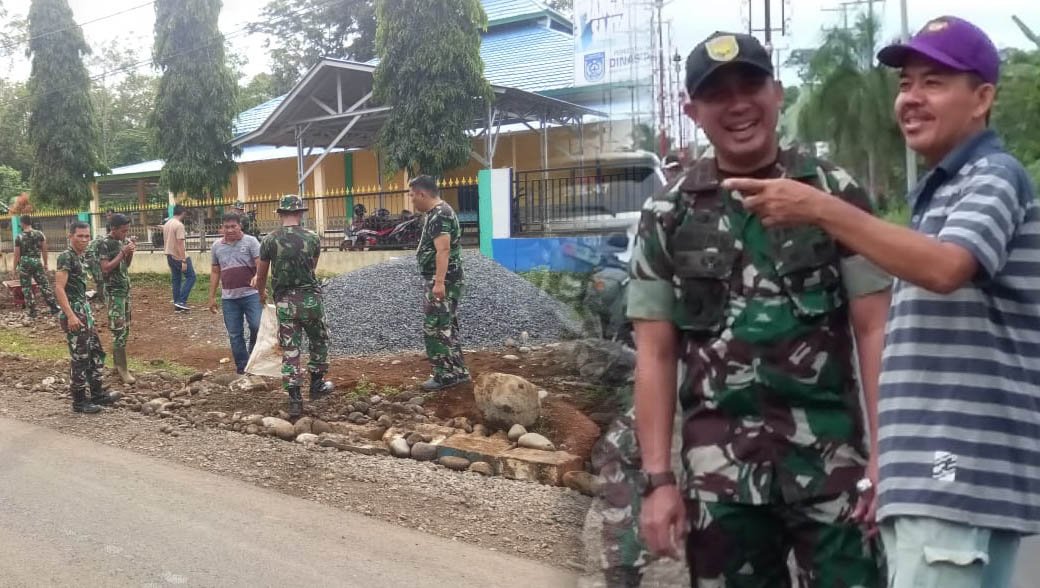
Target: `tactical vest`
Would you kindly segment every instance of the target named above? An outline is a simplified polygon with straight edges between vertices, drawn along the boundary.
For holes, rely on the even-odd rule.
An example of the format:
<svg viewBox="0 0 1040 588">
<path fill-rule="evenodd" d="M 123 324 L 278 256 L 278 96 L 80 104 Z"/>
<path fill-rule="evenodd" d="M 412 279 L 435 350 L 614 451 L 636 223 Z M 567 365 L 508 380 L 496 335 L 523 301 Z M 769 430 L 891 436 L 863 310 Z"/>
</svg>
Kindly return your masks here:
<svg viewBox="0 0 1040 588">
<path fill-rule="evenodd" d="M 742 251 L 734 232 L 744 225 L 741 205 L 717 184 L 710 189 L 682 193 L 673 227 L 665 227 L 671 234 L 671 250 L 676 281 L 675 294 L 679 303 L 676 322 L 679 329 L 697 338 L 717 336 L 725 327 L 727 309 L 734 294 L 744 294 L 744 255 L 752 256 L 751 252 Z M 772 266 L 771 271 L 761 267 L 756 268 L 780 287 L 778 298 L 787 297 L 796 316 L 803 321 L 814 322 L 844 305 L 837 243 L 817 226 L 804 225 L 783 228 L 765 228 L 768 244 L 765 254 Z M 724 216 L 729 218 L 729 231 L 722 224 Z M 819 177 L 811 183 L 819 188 Z"/>
</svg>

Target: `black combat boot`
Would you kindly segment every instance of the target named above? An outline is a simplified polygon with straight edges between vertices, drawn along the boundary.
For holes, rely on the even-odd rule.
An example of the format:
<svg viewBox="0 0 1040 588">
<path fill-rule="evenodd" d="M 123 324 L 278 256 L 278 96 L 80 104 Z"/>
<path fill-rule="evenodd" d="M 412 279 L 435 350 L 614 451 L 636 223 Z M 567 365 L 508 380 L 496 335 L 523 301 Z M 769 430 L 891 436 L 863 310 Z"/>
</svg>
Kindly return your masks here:
<svg viewBox="0 0 1040 588">
<path fill-rule="evenodd" d="M 289 401 L 289 406 L 288 413 L 291 418 L 296 418 L 302 416 L 303 410 L 303 401 L 300 388 L 299 386 L 293 386 L 288 389 Z"/>
<path fill-rule="evenodd" d="M 108 390 L 104 389 L 100 380 L 90 381 L 90 403 L 102 406 L 114 404 L 115 400 L 111 395 Z"/>
<path fill-rule="evenodd" d="M 72 409 L 74 412 L 90 414 L 101 412 L 102 408 L 88 401 L 84 390 L 80 389 L 78 390 L 73 390 L 72 393 L 73 400 Z"/>
<path fill-rule="evenodd" d="M 332 393 L 334 389 L 334 384 L 330 381 L 324 380 L 325 372 L 311 372 L 310 377 L 309 400 L 315 401 L 325 397 Z"/>
</svg>

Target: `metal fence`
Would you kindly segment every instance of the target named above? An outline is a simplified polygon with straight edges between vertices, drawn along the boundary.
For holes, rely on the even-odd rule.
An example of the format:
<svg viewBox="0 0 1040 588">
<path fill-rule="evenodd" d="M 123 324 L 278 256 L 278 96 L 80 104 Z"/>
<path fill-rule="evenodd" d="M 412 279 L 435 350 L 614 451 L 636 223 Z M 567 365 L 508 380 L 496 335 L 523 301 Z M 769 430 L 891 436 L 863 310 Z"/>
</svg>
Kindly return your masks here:
<svg viewBox="0 0 1040 588">
<path fill-rule="evenodd" d="M 366 216 L 384 220 L 367 223 L 366 227 L 397 222 L 414 212 L 407 190 L 393 186 L 383 189 L 374 186 L 366 188 L 343 189 L 320 195 L 304 194 L 310 211 L 304 216 L 303 225 L 310 230 L 321 229 L 322 245 L 326 248 L 339 248 L 343 243 L 346 231 L 354 221 L 354 210 L 359 205 L 364 207 Z M 105 227 L 109 212 L 128 215 L 131 220 L 129 234 L 137 238 L 139 250 L 163 250 L 162 227 L 168 216 L 167 205 L 148 204 L 144 205 L 128 204 L 93 213 L 93 218 L 74 210 L 43 212 L 31 214 L 35 225 L 46 234 L 49 251 L 63 251 L 68 245 L 68 227 L 83 215 L 97 222 L 96 226 Z M 222 218 L 225 213 L 232 212 L 233 196 L 220 199 L 188 199 L 181 202 L 188 210 L 185 220 L 187 250 L 192 251 L 208 251 L 214 242 L 221 238 Z M 468 233 L 467 240 L 476 239 L 479 216 L 476 178 L 470 179 L 448 179 L 442 181 L 441 194 L 457 211 Z M 265 194 L 248 197 L 245 202 L 245 209 L 262 235 L 270 232 L 281 225 L 276 211 L 281 194 Z M 0 216 L 0 250 L 7 252 L 13 251 L 11 216 Z"/>
<path fill-rule="evenodd" d="M 514 173 L 513 190 L 512 231 L 514 235 L 559 234 L 576 234 L 585 232 L 622 229 L 637 221 L 640 209 L 647 198 L 653 196 L 663 185 L 661 178 L 653 168 L 617 168 L 606 170 L 584 167 L 572 167 L 520 172 Z"/>
</svg>

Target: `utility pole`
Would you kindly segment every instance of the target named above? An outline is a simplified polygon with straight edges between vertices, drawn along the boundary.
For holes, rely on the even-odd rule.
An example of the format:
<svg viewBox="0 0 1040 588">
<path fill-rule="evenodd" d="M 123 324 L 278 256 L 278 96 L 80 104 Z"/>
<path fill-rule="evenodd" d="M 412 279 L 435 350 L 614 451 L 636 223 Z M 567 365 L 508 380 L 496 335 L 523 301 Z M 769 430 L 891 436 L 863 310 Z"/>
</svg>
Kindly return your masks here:
<svg viewBox="0 0 1040 588">
<path fill-rule="evenodd" d="M 759 29 L 754 26 L 753 8 L 755 0 L 747 0 L 748 22 L 748 33 L 753 35 L 756 31 L 763 33 L 764 39 L 764 47 L 767 51 L 771 59 L 778 53 L 775 49 L 773 42 L 773 33 L 778 33 L 782 36 L 787 34 L 787 13 L 789 0 L 780 0 L 780 22 L 779 27 L 774 26 L 773 19 L 773 4 L 774 0 L 762 0 L 763 12 L 763 27 Z M 779 77 L 779 59 L 776 68 Z"/>
<path fill-rule="evenodd" d="M 906 164 L 907 188 L 908 193 L 912 192 L 917 183 L 917 163 L 915 155 L 907 143 L 905 150 Z M 907 43 L 910 39 L 907 3 L 907 0 L 901 0 L 901 12 L 902 42 Z"/>
<path fill-rule="evenodd" d="M 666 97 L 665 80 L 667 73 L 665 62 L 665 51 L 663 39 L 663 10 L 664 0 L 656 0 L 656 10 L 658 45 L 658 67 L 659 73 L 658 78 L 659 88 L 658 86 L 659 134 L 659 149 L 660 157 L 663 158 L 667 155 L 669 148 L 667 133 L 666 112 Z"/>
</svg>

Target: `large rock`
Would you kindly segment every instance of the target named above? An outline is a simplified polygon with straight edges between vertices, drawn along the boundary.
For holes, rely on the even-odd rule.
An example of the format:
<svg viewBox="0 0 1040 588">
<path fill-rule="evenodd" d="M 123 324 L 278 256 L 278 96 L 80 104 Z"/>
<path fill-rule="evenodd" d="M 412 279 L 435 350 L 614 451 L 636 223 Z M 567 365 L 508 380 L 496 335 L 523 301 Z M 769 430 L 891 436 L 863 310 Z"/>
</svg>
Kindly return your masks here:
<svg viewBox="0 0 1040 588">
<path fill-rule="evenodd" d="M 307 433 L 313 433 L 312 428 L 313 418 L 304 416 L 295 422 L 294 427 L 296 435 L 299 435 Z"/>
<path fill-rule="evenodd" d="M 540 403 L 537 386 L 518 376 L 494 372 L 482 374 L 477 380 L 474 389 L 475 401 L 485 420 L 491 426 L 507 430 L 516 423 L 530 428 L 537 420 L 540 413 Z"/>
<path fill-rule="evenodd" d="M 331 426 L 326 422 L 322 420 L 318 419 L 313 419 L 311 426 L 311 432 L 317 435 L 324 433 L 328 433 L 332 432 Z"/>
<path fill-rule="evenodd" d="M 509 430 L 507 436 L 508 440 L 512 442 L 516 442 L 524 435 L 528 433 L 525 427 L 519 424 L 514 424 Z"/>
<path fill-rule="evenodd" d="M 229 385 L 230 391 L 238 393 L 250 393 L 267 391 L 267 384 L 263 377 L 246 375 L 232 381 Z"/>
<path fill-rule="evenodd" d="M 531 449 L 546 451 L 555 451 L 555 446 L 549 439 L 537 433 L 530 433 L 530 432 L 518 437 L 517 444 L 521 447 Z"/>
<path fill-rule="evenodd" d="M 389 445 L 390 452 L 394 457 L 403 458 L 407 458 L 411 456 L 411 449 L 406 440 L 402 437 L 394 438 Z"/>
<path fill-rule="evenodd" d="M 485 462 L 490 464 L 497 472 L 500 468 L 500 455 L 512 448 L 511 444 L 506 440 L 467 435 L 454 435 L 437 446 L 437 455 L 441 457 L 448 456 L 461 457 L 471 462 Z"/>
<path fill-rule="evenodd" d="M 411 448 L 411 457 L 418 461 L 434 461 L 437 457 L 437 446 L 435 445 L 423 442 L 416 442 Z"/>
<path fill-rule="evenodd" d="M 464 471 L 468 469 L 471 462 L 465 458 L 454 456 L 443 456 L 438 459 L 437 463 L 449 469 L 460 471 Z"/>
<path fill-rule="evenodd" d="M 544 451 L 525 448 L 515 448 L 500 455 L 502 466 L 502 474 L 507 478 L 526 481 L 535 481 L 545 484 L 558 486 L 563 485 L 563 477 L 567 472 L 582 470 L 583 463 L 581 457 L 562 451 Z"/>
<path fill-rule="evenodd" d="M 293 424 L 285 420 L 275 417 L 264 417 L 261 422 L 267 432 L 284 440 L 295 440 L 296 434 Z"/>
</svg>

